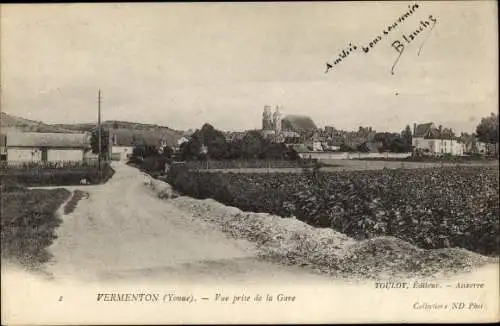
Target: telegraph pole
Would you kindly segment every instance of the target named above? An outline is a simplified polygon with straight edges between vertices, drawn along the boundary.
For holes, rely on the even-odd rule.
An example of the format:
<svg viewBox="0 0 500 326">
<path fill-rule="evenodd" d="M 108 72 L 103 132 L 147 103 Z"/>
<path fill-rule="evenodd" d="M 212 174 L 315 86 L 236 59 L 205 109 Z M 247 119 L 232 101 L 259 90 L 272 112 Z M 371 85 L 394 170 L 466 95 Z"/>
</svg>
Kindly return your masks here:
<svg viewBox="0 0 500 326">
<path fill-rule="evenodd" d="M 101 91 L 102 90 L 98 89 L 98 169 L 99 183 L 103 182 L 102 181 L 101 160 L 101 155 L 102 149 L 101 151 L 102 146 L 101 131 Z"/>
</svg>

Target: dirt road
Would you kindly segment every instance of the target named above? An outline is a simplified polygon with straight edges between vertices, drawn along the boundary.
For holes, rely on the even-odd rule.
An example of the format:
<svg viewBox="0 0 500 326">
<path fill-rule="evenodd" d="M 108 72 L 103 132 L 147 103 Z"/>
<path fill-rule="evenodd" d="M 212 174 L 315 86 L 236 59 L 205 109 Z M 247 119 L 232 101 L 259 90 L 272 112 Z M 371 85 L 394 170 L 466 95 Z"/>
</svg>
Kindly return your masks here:
<svg viewBox="0 0 500 326">
<path fill-rule="evenodd" d="M 217 230 L 212 225 L 194 218 L 189 212 L 178 209 L 168 202 L 158 199 L 156 195 L 144 185 L 144 177 L 140 171 L 123 164 L 115 164 L 115 176 L 106 185 L 66 187 L 73 189 L 81 189 L 89 193 L 89 197 L 81 200 L 72 214 L 62 216 L 63 222 L 57 231 L 57 239 L 49 249 L 54 256 L 53 262 L 47 266 L 47 270 L 57 279 L 77 278 L 83 281 L 120 281 L 132 279 L 167 279 L 216 281 L 221 279 L 239 281 L 272 281 L 278 279 L 308 279 L 323 278 L 299 268 L 287 267 L 262 261 L 257 256 L 257 249 L 253 243 L 243 240 L 236 240 Z"/>
</svg>

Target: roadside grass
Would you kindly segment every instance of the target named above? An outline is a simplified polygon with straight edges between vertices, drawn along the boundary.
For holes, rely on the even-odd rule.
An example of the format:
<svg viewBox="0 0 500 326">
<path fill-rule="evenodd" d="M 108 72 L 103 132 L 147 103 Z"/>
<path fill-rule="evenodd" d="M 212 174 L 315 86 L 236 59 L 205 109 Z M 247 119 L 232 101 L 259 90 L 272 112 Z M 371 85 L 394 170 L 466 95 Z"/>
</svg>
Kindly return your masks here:
<svg viewBox="0 0 500 326">
<path fill-rule="evenodd" d="M 12 167 L 2 170 L 0 177 L 2 184 L 16 184 L 28 187 L 43 186 L 55 186 L 80 185 L 81 179 L 86 179 L 91 184 L 99 184 L 99 177 L 97 169 L 91 166 L 87 167 L 67 168 L 66 167 L 58 168 L 37 168 L 29 169 Z M 105 164 L 103 171 L 103 184 L 113 176 L 114 171 L 109 164 Z"/>
<path fill-rule="evenodd" d="M 62 222 L 55 213 L 61 205 L 70 196 L 70 192 L 65 189 L 43 189 L 29 190 L 20 186 L 9 184 L 2 184 L 1 193 L 1 255 L 2 259 L 14 261 L 29 269 L 36 269 L 43 263 L 47 262 L 51 257 L 47 249 L 56 237 L 55 230 Z"/>
<path fill-rule="evenodd" d="M 68 201 L 64 207 L 64 214 L 66 215 L 72 213 L 75 209 L 78 203 L 83 197 L 87 196 L 87 193 L 83 191 L 79 190 L 75 190 L 72 195 L 71 199 Z"/>
</svg>

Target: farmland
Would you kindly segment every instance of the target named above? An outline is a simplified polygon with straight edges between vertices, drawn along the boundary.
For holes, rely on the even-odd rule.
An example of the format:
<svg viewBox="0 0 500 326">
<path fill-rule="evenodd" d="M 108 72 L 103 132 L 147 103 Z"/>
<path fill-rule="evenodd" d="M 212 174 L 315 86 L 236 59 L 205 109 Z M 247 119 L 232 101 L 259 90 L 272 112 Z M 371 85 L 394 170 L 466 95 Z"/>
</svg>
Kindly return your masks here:
<svg viewBox="0 0 500 326">
<path fill-rule="evenodd" d="M 270 173 L 266 174 L 248 173 L 230 173 L 191 171 L 184 169 L 172 169 L 168 180 L 180 193 L 197 198 L 212 198 L 227 205 L 234 206 L 246 211 L 271 213 L 284 217 L 293 216 L 313 226 L 332 228 L 358 240 L 375 238 L 381 236 L 394 236 L 424 249 L 459 247 L 487 255 L 499 255 L 499 234 L 499 192 L 498 188 L 499 174 L 496 167 L 482 166 L 452 166 L 423 169 L 395 169 L 302 173 Z"/>
</svg>

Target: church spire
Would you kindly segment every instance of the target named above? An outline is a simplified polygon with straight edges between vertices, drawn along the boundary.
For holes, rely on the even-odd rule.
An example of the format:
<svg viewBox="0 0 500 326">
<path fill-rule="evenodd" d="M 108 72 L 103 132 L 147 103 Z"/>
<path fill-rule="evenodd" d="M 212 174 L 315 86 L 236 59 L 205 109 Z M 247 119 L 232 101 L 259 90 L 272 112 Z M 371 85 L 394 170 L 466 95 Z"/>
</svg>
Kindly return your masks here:
<svg viewBox="0 0 500 326">
<path fill-rule="evenodd" d="M 273 119 L 271 111 L 271 107 L 269 105 L 265 105 L 267 106 L 264 106 L 264 109 L 262 121 L 262 129 L 265 130 L 272 130 L 273 128 Z"/>
<path fill-rule="evenodd" d="M 273 119 L 274 129 L 276 133 L 280 133 L 282 129 L 282 115 L 278 106 L 277 105 L 275 111 L 273 115 Z"/>
</svg>

